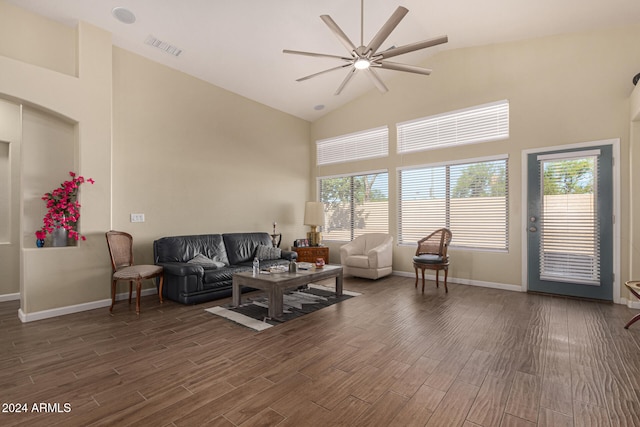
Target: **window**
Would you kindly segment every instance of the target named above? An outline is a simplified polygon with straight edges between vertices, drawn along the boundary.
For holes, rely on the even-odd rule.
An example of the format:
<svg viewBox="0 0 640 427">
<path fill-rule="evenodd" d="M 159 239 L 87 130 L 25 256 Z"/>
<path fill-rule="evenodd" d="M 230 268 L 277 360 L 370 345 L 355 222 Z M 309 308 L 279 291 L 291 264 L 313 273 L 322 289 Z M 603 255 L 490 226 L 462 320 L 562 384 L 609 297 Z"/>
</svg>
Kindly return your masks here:
<svg viewBox="0 0 640 427">
<path fill-rule="evenodd" d="M 333 138 L 322 140 L 316 142 L 317 154 L 317 165 L 324 165 L 373 158 L 388 156 L 388 127 L 383 127 L 341 136 Z"/>
<path fill-rule="evenodd" d="M 325 224 L 323 230 L 323 240 L 350 241 L 362 234 L 376 232 L 389 233 L 388 216 L 388 171 L 380 171 L 366 174 L 319 178 L 320 194 L 320 199 L 325 205 Z"/>
<path fill-rule="evenodd" d="M 398 154 L 464 144 L 485 142 L 509 138 L 509 102 L 505 100 L 494 103 L 486 104 L 470 108 L 397 124 Z"/>
<path fill-rule="evenodd" d="M 599 286 L 601 282 L 600 249 L 600 218 L 602 214 L 598 211 L 597 188 L 600 150 L 596 149 L 571 153 L 571 157 L 556 154 L 538 155 L 540 172 L 543 176 L 541 204 L 542 210 L 540 225 L 540 256 L 539 265 L 540 279 L 595 285 Z"/>
<path fill-rule="evenodd" d="M 414 244 L 419 240 L 438 228 L 445 227 L 449 228 L 453 235 L 452 246 L 482 249 L 508 250 L 508 161 L 507 156 L 479 161 L 412 168 L 398 169 L 398 216 L 399 220 L 398 240 L 400 244 Z"/>
</svg>

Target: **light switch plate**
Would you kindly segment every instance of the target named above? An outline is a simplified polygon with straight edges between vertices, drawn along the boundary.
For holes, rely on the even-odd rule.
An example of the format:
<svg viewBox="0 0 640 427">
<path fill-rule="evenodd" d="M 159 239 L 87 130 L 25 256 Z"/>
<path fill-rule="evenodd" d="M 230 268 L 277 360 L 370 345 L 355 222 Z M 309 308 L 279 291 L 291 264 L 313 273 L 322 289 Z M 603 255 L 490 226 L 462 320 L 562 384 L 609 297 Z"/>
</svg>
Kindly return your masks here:
<svg viewBox="0 0 640 427">
<path fill-rule="evenodd" d="M 145 217 L 143 213 L 131 213 L 130 218 L 130 222 L 134 223 L 135 222 L 145 222 Z"/>
</svg>

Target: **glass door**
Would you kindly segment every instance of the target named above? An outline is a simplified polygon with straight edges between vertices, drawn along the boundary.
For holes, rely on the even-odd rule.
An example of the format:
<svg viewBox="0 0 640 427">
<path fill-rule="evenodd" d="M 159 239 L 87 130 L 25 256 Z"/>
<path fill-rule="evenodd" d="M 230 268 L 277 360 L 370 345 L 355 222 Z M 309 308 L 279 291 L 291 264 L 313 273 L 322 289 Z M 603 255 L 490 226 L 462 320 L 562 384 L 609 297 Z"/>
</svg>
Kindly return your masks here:
<svg viewBox="0 0 640 427">
<path fill-rule="evenodd" d="M 613 203 L 612 146 L 601 146 L 582 149 L 528 154 L 528 291 L 539 292 L 613 301 Z"/>
</svg>

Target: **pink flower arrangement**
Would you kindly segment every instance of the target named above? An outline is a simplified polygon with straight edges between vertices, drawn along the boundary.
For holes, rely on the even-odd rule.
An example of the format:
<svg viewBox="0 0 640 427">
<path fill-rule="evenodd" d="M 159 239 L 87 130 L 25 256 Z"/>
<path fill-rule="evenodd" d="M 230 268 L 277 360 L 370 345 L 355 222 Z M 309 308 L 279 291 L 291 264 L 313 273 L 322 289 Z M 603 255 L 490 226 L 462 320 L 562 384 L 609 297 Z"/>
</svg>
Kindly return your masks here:
<svg viewBox="0 0 640 427">
<path fill-rule="evenodd" d="M 95 181 L 91 178 L 85 180 L 83 176 L 78 176 L 73 172 L 68 172 L 72 180 L 63 182 L 60 187 L 49 193 L 44 194 L 42 200 L 46 201 L 46 205 L 48 210 L 43 219 L 43 227 L 35 233 L 37 239 L 44 239 L 47 233 L 52 233 L 55 228 L 63 228 L 67 230 L 70 237 L 76 240 L 86 240 L 85 236 L 80 235 L 76 229 L 76 225 L 80 217 L 80 205 L 77 200 L 79 186 L 85 182 L 94 183 Z"/>
</svg>

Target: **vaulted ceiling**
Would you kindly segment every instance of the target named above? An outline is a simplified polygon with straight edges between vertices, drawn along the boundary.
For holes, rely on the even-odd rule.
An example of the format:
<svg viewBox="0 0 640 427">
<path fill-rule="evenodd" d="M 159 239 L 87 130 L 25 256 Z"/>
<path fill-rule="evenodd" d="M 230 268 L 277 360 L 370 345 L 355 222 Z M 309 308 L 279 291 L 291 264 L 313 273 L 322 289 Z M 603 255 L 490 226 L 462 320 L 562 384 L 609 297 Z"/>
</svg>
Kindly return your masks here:
<svg viewBox="0 0 640 427">
<path fill-rule="evenodd" d="M 309 121 L 314 120 L 370 90 L 376 90 L 369 79 L 358 74 L 339 96 L 333 95 L 344 78 L 346 70 L 334 71 L 299 83 L 296 79 L 340 64 L 339 60 L 282 54 L 283 49 L 300 50 L 348 56 L 344 47 L 318 16 L 328 13 L 357 46 L 361 38 L 360 0 L 119 0 L 5 0 L 8 2 L 72 26 L 79 21 L 85 21 L 113 33 L 113 44 L 248 98 Z M 366 45 L 399 5 L 410 11 L 383 44 L 381 50 L 443 35 L 450 39 L 447 44 L 396 57 L 393 61 L 417 65 L 438 51 L 638 23 L 640 19 L 640 0 L 546 0 L 526 1 L 504 0 L 458 0 L 454 1 L 416 0 L 364 0 L 363 38 Z M 426 79 L 430 77 L 380 69 L 379 75 L 392 92 L 394 79 Z M 150 36 L 182 51 L 177 57 L 146 43 Z M 111 12 L 121 6 L 135 14 L 135 22 L 128 24 L 117 20 Z"/>
</svg>

